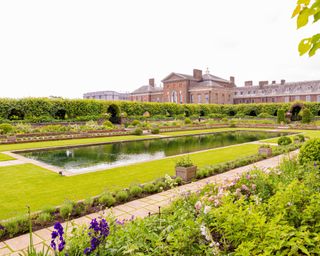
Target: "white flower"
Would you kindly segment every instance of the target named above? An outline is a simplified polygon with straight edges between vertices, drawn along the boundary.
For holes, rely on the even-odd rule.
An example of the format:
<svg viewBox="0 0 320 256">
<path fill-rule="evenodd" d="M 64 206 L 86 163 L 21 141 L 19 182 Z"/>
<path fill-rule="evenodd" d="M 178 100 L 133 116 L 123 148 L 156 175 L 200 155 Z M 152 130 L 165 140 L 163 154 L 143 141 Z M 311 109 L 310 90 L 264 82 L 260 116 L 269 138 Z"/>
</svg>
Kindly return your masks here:
<svg viewBox="0 0 320 256">
<path fill-rule="evenodd" d="M 204 214 L 206 214 L 210 212 L 211 208 L 210 206 L 205 206 L 204 209 Z"/>
<path fill-rule="evenodd" d="M 201 209 L 202 205 L 203 204 L 199 201 L 197 201 L 195 205 L 195 209 L 198 211 Z"/>
</svg>

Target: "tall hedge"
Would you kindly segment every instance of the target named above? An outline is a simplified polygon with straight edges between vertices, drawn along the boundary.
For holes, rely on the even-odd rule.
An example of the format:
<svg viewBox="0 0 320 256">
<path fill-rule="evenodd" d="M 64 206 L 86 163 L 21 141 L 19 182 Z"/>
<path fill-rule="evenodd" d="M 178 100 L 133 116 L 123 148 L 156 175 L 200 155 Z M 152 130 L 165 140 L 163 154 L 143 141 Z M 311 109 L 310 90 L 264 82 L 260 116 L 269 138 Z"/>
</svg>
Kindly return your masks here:
<svg viewBox="0 0 320 256">
<path fill-rule="evenodd" d="M 278 109 L 284 109 L 285 112 L 289 111 L 292 103 L 276 103 L 224 105 L 220 104 L 186 104 L 164 103 L 133 102 L 125 101 L 114 102 L 110 101 L 82 99 L 58 99 L 38 98 L 4 99 L 0 99 L 0 119 L 7 119 L 13 113 L 20 113 L 23 119 L 29 120 L 36 117 L 40 117 L 61 118 L 61 113 L 65 113 L 65 119 L 72 119 L 85 116 L 98 116 L 106 113 L 111 104 L 115 104 L 119 107 L 121 112 L 126 112 L 128 116 L 140 116 L 148 110 L 151 116 L 160 115 L 174 116 L 181 115 L 200 115 L 200 113 L 206 116 L 210 114 L 217 114 L 234 115 L 238 113 L 242 113 L 246 115 L 254 114 L 258 116 L 261 113 L 267 113 L 276 117 Z M 313 115 L 318 115 L 320 112 L 320 103 L 304 103 Z"/>
</svg>

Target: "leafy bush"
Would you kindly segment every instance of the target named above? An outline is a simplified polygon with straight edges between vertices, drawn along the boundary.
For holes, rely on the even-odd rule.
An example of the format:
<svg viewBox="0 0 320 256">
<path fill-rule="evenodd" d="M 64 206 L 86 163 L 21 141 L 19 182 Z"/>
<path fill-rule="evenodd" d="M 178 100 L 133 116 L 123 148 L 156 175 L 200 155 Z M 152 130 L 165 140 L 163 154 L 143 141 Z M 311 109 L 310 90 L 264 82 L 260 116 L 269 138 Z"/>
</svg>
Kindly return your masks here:
<svg viewBox="0 0 320 256">
<path fill-rule="evenodd" d="M 103 122 L 103 126 L 108 128 L 112 128 L 115 126 L 112 124 L 113 123 L 108 120 L 107 120 Z"/>
<path fill-rule="evenodd" d="M 278 145 L 283 146 L 284 146 L 288 145 L 292 143 L 292 139 L 289 137 L 285 136 L 281 136 L 278 140 Z"/>
<path fill-rule="evenodd" d="M 302 123 L 310 123 L 312 119 L 312 115 L 309 109 L 308 108 L 304 108 L 302 111 L 302 115 L 301 113 L 302 119 Z"/>
<path fill-rule="evenodd" d="M 285 119 L 285 110 L 283 109 L 279 109 L 277 112 L 277 121 L 278 123 L 282 123 L 283 121 L 283 124 L 286 120 Z"/>
<path fill-rule="evenodd" d="M 52 215 L 53 214 L 56 212 L 56 208 L 51 206 L 46 206 L 46 207 L 42 209 L 42 212 Z"/>
<path fill-rule="evenodd" d="M 151 131 L 152 134 L 159 134 L 160 133 L 160 129 L 158 128 L 152 128 Z"/>
<path fill-rule="evenodd" d="M 296 134 L 298 135 L 294 136 L 294 141 L 303 142 L 305 141 L 305 138 L 303 134 Z"/>
<path fill-rule="evenodd" d="M 65 202 L 60 208 L 60 215 L 64 220 L 65 218 L 65 220 L 69 218 L 69 217 L 72 213 L 73 209 L 74 206 L 72 202 Z"/>
<path fill-rule="evenodd" d="M 6 232 L 9 236 L 10 237 L 12 237 L 22 232 L 25 232 L 29 230 L 29 220 L 27 216 L 23 215 L 24 216 L 19 216 L 12 219 L 2 224 Z"/>
<path fill-rule="evenodd" d="M 49 213 L 43 212 L 39 214 L 37 218 L 37 221 L 41 223 L 45 223 L 49 222 L 53 220 L 53 216 Z"/>
<path fill-rule="evenodd" d="M 132 133 L 132 135 L 136 135 L 139 136 L 143 134 L 143 130 L 140 128 L 136 128 Z"/>
<path fill-rule="evenodd" d="M 143 190 L 147 193 L 154 193 L 156 190 L 156 188 L 154 184 L 152 183 L 148 183 L 143 186 Z"/>
<path fill-rule="evenodd" d="M 129 191 L 129 195 L 133 197 L 135 197 L 140 196 L 143 190 L 142 189 L 140 186 L 137 185 L 135 186 L 130 187 Z"/>
<path fill-rule="evenodd" d="M 132 126 L 139 126 L 141 124 L 139 120 L 133 120 L 131 123 Z"/>
<path fill-rule="evenodd" d="M 14 132 L 14 128 L 11 124 L 5 123 L 1 124 L 0 125 L 0 134 L 7 134 L 12 133 Z"/>
<path fill-rule="evenodd" d="M 189 156 L 183 156 L 185 157 L 181 157 L 176 163 L 175 166 L 178 167 L 189 167 L 193 166 L 193 164 Z"/>
<path fill-rule="evenodd" d="M 122 190 L 122 191 L 117 192 L 115 197 L 116 197 L 117 202 L 123 202 L 127 201 L 127 200 L 129 196 L 127 191 Z"/>
<path fill-rule="evenodd" d="M 187 125 L 192 123 L 191 119 L 189 118 L 185 118 L 184 123 Z"/>
<path fill-rule="evenodd" d="M 116 201 L 116 199 L 109 193 L 106 192 L 104 193 L 99 197 L 98 201 L 99 203 L 108 207 L 110 207 L 114 205 Z"/>
<path fill-rule="evenodd" d="M 310 139 L 304 144 L 300 150 L 299 157 L 299 163 L 301 164 L 314 163 L 312 162 L 320 163 L 320 153 L 319 155 L 320 149 L 320 139 Z"/>
<path fill-rule="evenodd" d="M 155 185 L 156 191 L 159 192 L 160 192 L 166 189 L 167 186 L 165 182 L 161 181 L 158 181 Z"/>
</svg>

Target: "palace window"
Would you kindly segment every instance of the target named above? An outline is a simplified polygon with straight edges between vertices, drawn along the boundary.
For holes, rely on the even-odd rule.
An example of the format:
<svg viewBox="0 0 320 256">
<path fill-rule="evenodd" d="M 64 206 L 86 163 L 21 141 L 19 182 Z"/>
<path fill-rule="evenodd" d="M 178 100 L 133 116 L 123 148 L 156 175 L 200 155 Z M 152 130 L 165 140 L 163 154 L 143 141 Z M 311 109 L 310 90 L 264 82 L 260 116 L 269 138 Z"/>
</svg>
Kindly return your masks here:
<svg viewBox="0 0 320 256">
<path fill-rule="evenodd" d="M 194 99 L 192 93 L 190 96 L 190 102 L 193 103 L 194 103 Z"/>
<path fill-rule="evenodd" d="M 180 104 L 184 103 L 183 102 L 182 92 L 180 90 Z"/>
<path fill-rule="evenodd" d="M 285 102 L 288 103 L 289 101 L 289 96 L 286 96 L 285 98 Z"/>
<path fill-rule="evenodd" d="M 320 102 L 320 95 L 317 95 L 317 102 Z"/>
<path fill-rule="evenodd" d="M 177 103 L 177 92 L 176 91 L 172 91 L 171 96 L 171 102 L 176 103 Z"/>
<path fill-rule="evenodd" d="M 295 96 L 295 100 L 297 101 L 300 100 L 300 96 L 296 95 L 298 96 Z"/>
<path fill-rule="evenodd" d="M 205 94 L 205 99 L 206 103 L 209 103 L 209 94 Z"/>
<path fill-rule="evenodd" d="M 198 94 L 198 103 L 202 103 L 202 95 L 200 94 Z"/>
<path fill-rule="evenodd" d="M 310 102 L 311 101 L 311 97 L 312 96 L 308 95 L 306 97 L 306 102 Z"/>
</svg>

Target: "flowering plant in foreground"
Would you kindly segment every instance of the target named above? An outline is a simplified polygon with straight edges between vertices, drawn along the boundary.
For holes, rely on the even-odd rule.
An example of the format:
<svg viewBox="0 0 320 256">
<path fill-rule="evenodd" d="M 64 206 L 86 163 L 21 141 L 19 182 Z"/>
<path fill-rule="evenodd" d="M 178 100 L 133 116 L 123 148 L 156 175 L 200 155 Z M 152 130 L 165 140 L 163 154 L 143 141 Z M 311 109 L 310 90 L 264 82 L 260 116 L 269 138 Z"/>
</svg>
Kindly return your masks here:
<svg viewBox="0 0 320 256">
<path fill-rule="evenodd" d="M 89 255 L 97 249 L 101 243 L 105 241 L 105 239 L 109 236 L 110 230 L 109 226 L 106 220 L 104 219 L 102 219 L 98 222 L 96 218 L 91 221 L 88 234 L 91 239 L 90 242 L 90 247 L 88 247 L 84 250 L 84 254 L 87 255 Z"/>
<path fill-rule="evenodd" d="M 61 224 L 62 223 L 56 222 L 54 226 L 54 230 L 51 234 L 51 238 L 52 238 L 50 246 L 55 251 L 58 249 L 58 251 L 61 252 L 64 250 L 65 245 L 65 241 L 63 236 L 64 234 L 64 230 Z M 56 247 L 58 246 L 58 248 Z"/>
</svg>

